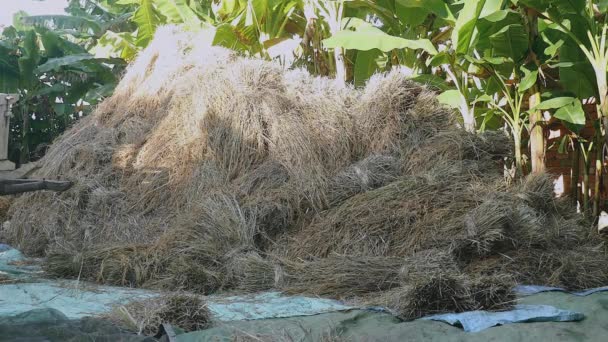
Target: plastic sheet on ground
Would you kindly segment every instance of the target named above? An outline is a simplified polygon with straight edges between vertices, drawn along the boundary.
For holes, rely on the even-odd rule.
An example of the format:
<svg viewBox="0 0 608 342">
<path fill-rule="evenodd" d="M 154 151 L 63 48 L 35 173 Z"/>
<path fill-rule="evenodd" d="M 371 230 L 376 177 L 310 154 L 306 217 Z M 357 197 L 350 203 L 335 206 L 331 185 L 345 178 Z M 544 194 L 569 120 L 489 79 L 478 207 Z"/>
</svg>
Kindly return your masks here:
<svg viewBox="0 0 608 342">
<path fill-rule="evenodd" d="M 97 315 L 109 312 L 114 305 L 124 304 L 130 301 L 146 298 L 155 295 L 147 291 L 135 289 L 91 285 L 74 281 L 67 281 L 59 282 L 47 281 L 45 282 L 8 284 L 0 286 L 0 316 L 14 315 L 34 309 L 46 308 L 58 310 L 70 319 L 78 319 L 83 317 Z"/>
<path fill-rule="evenodd" d="M 75 319 L 107 313 L 114 305 L 123 304 L 133 300 L 147 298 L 156 294 L 147 290 L 94 285 L 83 282 L 73 281 L 57 281 L 40 278 L 43 274 L 39 266 L 39 260 L 25 258 L 19 251 L 0 243 L 0 276 L 4 279 L 0 286 L 0 317 L 12 316 L 38 309 L 45 309 L 58 310 L 68 319 Z"/>
<path fill-rule="evenodd" d="M 0 243 L 0 272 L 15 282 L 0 285 L 0 316 L 10 316 L 41 308 L 58 310 L 69 319 L 79 319 L 83 317 L 97 315 L 109 312 L 114 306 L 125 304 L 131 301 L 156 296 L 155 292 L 139 289 L 105 286 L 75 281 L 57 281 L 40 278 L 42 270 L 31 260 L 26 258 L 17 250 Z M 208 306 L 216 321 L 250 320 L 313 315 L 330 312 L 355 309 L 336 300 L 298 296 L 285 296 L 278 292 L 268 292 L 253 295 L 231 296 L 211 296 L 207 298 Z"/>
<path fill-rule="evenodd" d="M 420 326 L 437 319 L 462 326 L 467 331 L 481 331 L 498 329 L 485 329 L 495 325 L 524 326 L 506 323 L 519 322 L 575 321 L 582 319 L 584 310 L 571 310 L 570 306 L 577 302 L 555 302 L 550 299 L 559 296 L 567 296 L 584 301 L 591 297 L 591 293 L 602 292 L 604 288 L 570 294 L 558 292 L 541 293 L 545 291 L 557 291 L 562 289 L 529 286 L 520 288 L 521 292 L 531 294 L 523 299 L 548 296 L 546 300 L 524 304 L 532 306 L 518 306 L 515 310 L 496 313 L 480 312 L 441 315 L 404 323 L 387 313 L 376 310 L 362 310 L 334 300 L 299 296 L 291 297 L 274 292 L 237 296 L 211 296 L 207 298 L 209 308 L 218 326 L 207 331 L 181 335 L 181 339 L 187 341 L 189 337 L 216 336 L 235 330 L 225 330 L 227 326 L 241 326 L 247 322 L 254 326 L 270 326 L 268 322 L 274 322 L 273 331 L 261 330 L 265 333 L 275 333 L 287 324 L 294 327 L 287 333 L 297 336 L 319 336 L 336 324 L 343 331 L 361 332 L 358 326 L 365 326 L 364 322 L 369 322 L 371 326 L 381 323 L 395 333 L 404 329 L 418 332 Z M 74 326 L 78 330 L 96 322 L 83 317 L 100 315 L 109 311 L 113 306 L 135 300 L 157 295 L 154 291 L 104 286 L 75 281 L 57 281 L 44 279 L 36 260 L 27 259 L 20 252 L 0 243 L 0 275 L 9 281 L 0 283 L 0 324 L 8 324 L 11 318 L 30 319 L 38 317 L 48 318 L 41 322 L 41 328 L 54 319 L 66 326 Z M 443 323 L 435 322 L 433 328 L 440 335 L 443 330 L 442 326 L 449 327 L 452 334 L 460 330 Z M 301 331 L 304 320 L 311 323 L 310 330 Z M 378 337 L 390 331 L 377 330 Z M 603 301 L 597 303 L 591 300 L 589 305 L 602 305 Z M 331 322 L 324 317 L 332 317 Z M 40 334 L 46 334 L 44 328 Z"/>
<path fill-rule="evenodd" d="M 478 332 L 494 326 L 512 323 L 535 322 L 560 322 L 579 321 L 585 318 L 583 313 L 572 311 L 559 309 L 548 305 L 516 305 L 513 310 L 498 312 L 478 311 L 474 311 L 459 313 L 453 313 L 434 315 L 422 318 L 422 320 L 428 320 L 441 321 L 453 325 L 459 325 L 467 332 Z"/>
<path fill-rule="evenodd" d="M 130 332 L 126 332 L 107 321 L 100 319 L 92 318 L 88 318 L 77 320 L 72 320 L 60 312 L 54 309 L 36 309 L 16 315 L 8 317 L 0 317 L 0 341 L 43 341 L 47 342 L 84 341 L 107 341 L 136 342 L 149 342 L 156 341 L 156 339 L 143 336 L 139 336 Z"/>
<path fill-rule="evenodd" d="M 519 285 L 514 288 L 515 293 L 521 296 L 526 296 L 546 292 L 553 292 L 551 291 L 559 292 L 563 292 L 578 296 L 587 296 L 594 293 L 608 291 L 608 286 L 600 287 L 586 290 L 582 291 L 568 291 L 562 288 L 545 286 L 533 285 Z"/>
<path fill-rule="evenodd" d="M 222 321 L 251 320 L 313 315 L 321 313 L 350 310 L 355 307 L 345 305 L 338 301 L 328 299 L 299 296 L 285 296 L 278 292 L 268 292 L 252 295 L 237 296 L 225 297 L 213 296 L 207 298 L 208 302 L 209 308 L 215 319 Z"/>
<path fill-rule="evenodd" d="M 560 292 L 545 292 L 518 299 L 518 303 L 524 305 L 549 305 L 566 310 L 583 313 L 586 317 L 581 321 L 559 322 L 532 322 L 500 325 L 474 333 L 466 332 L 462 329 L 442 322 L 422 319 L 406 322 L 402 322 L 390 314 L 360 310 L 328 313 L 319 315 L 263 320 L 235 321 L 216 325 L 209 329 L 177 335 L 175 342 L 229 342 L 243 340 L 316 342 L 317 341 L 365 341 L 400 342 L 404 341 L 439 342 L 485 342 L 489 341 L 502 342 L 521 342 L 536 341 L 571 342 L 604 341 L 608 335 L 608 327 L 605 323 L 608 319 L 608 292 L 600 292 L 583 297 Z"/>
<path fill-rule="evenodd" d="M 39 266 L 35 263 L 35 259 L 31 260 L 24 257 L 21 252 L 5 244 L 0 243 L 0 280 L 3 279 L 22 280 L 34 277 L 42 272 Z"/>
</svg>

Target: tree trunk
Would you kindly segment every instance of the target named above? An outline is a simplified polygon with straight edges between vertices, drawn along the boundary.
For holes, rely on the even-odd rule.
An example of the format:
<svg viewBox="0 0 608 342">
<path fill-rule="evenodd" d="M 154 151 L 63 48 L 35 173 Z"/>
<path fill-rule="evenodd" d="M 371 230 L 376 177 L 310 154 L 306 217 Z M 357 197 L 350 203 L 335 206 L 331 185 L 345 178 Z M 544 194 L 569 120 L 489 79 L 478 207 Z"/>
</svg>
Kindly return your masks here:
<svg viewBox="0 0 608 342">
<path fill-rule="evenodd" d="M 597 107 L 599 123 L 596 128 L 596 151 L 596 188 L 598 192 L 595 194 L 596 198 L 594 198 L 594 213 L 599 216 L 600 186 L 601 178 L 603 171 L 603 152 L 605 147 L 608 146 L 608 85 L 605 61 L 604 59 L 604 65 L 594 66 L 599 98 L 598 99 L 599 104 Z M 603 54 L 606 52 L 604 45 L 606 41 L 602 40 L 600 53 Z"/>
<path fill-rule="evenodd" d="M 469 107 L 469 103 L 464 94 L 460 93 L 460 111 L 463 118 L 464 129 L 468 132 L 475 133 L 476 131 L 476 123 L 474 111 L 474 107 Z"/>
<path fill-rule="evenodd" d="M 598 119 L 601 118 L 601 125 L 603 129 L 604 137 L 604 142 L 607 146 L 608 144 L 608 86 L 605 72 L 602 72 L 603 69 L 599 70 L 596 70 L 596 77 L 598 89 L 599 96 L 598 103 L 599 101 L 598 112 Z"/>
<path fill-rule="evenodd" d="M 338 32 L 342 29 L 342 19 L 344 10 L 344 6 L 342 1 L 334 1 L 332 9 L 328 19 L 330 28 L 330 33 L 332 36 Z M 335 71 L 336 75 L 336 80 L 342 83 L 346 83 L 346 69 L 344 55 L 344 50 L 341 48 L 334 48 Z"/>
<path fill-rule="evenodd" d="M 463 118 L 464 128 L 467 132 L 475 133 L 476 129 L 476 121 L 473 113 L 468 112 L 466 113 L 462 113 Z"/>
<path fill-rule="evenodd" d="M 335 69 L 336 75 L 336 80 L 342 83 L 346 83 L 346 67 L 345 65 L 343 49 L 341 48 L 334 48 Z"/>
<path fill-rule="evenodd" d="M 19 164 L 22 165 L 28 163 L 30 158 L 29 141 L 30 117 L 27 108 L 27 101 L 24 101 L 23 106 L 21 113 L 22 117 L 21 147 L 20 151 Z"/>
<path fill-rule="evenodd" d="M 584 215 L 588 215 L 589 211 L 589 156 L 589 151 L 586 151 L 587 155 L 584 159 L 584 163 L 583 184 L 582 188 L 583 194 L 583 211 Z"/>
<path fill-rule="evenodd" d="M 601 131 L 596 132 L 596 139 L 595 170 L 594 196 L 593 209 L 593 216 L 595 217 L 599 216 L 601 192 L 602 165 L 602 143 Z"/>
<path fill-rule="evenodd" d="M 545 171 L 545 140 L 543 127 L 541 124 L 543 120 L 541 111 L 537 110 L 531 112 L 529 121 L 530 123 L 530 133 L 531 161 L 532 173 L 540 173 Z M 532 108 L 540 102 L 540 93 L 536 84 L 530 89 L 529 108 Z"/>
<path fill-rule="evenodd" d="M 604 132 L 604 143 L 607 147 L 608 145 L 608 134 L 605 133 L 608 133 L 608 110 L 606 115 L 605 115 L 601 113 L 599 114 L 602 115 L 602 124 Z"/>
<path fill-rule="evenodd" d="M 545 143 L 543 127 L 541 123 L 543 120 L 542 114 L 540 110 L 530 112 L 530 118 L 529 116 L 530 133 L 531 163 L 532 173 L 539 173 L 545 171 Z M 538 36 L 538 23 L 537 12 L 533 10 L 527 9 L 527 17 L 529 37 L 529 54 L 528 59 L 539 65 L 536 56 L 533 51 L 533 46 Z M 529 90 L 529 108 L 531 109 L 541 102 L 541 98 L 538 84 L 536 80 L 535 83 Z"/>
<path fill-rule="evenodd" d="M 594 196 L 593 211 L 594 218 L 595 217 L 599 216 L 600 199 L 601 193 L 601 189 L 600 184 L 601 186 L 602 171 L 601 156 L 599 156 L 600 152 L 597 152 L 598 155 L 596 159 L 595 172 Z"/>
<path fill-rule="evenodd" d="M 578 147 L 578 142 L 575 141 L 573 145 L 572 173 L 570 195 L 574 206 L 576 206 L 578 202 L 579 192 L 578 185 L 580 174 L 580 150 Z"/>
<path fill-rule="evenodd" d="M 515 155 L 516 174 L 516 178 L 520 178 L 524 176 L 523 165 L 522 157 L 521 144 L 521 134 L 518 132 L 514 131 L 513 133 L 515 149 L 514 153 Z"/>
</svg>

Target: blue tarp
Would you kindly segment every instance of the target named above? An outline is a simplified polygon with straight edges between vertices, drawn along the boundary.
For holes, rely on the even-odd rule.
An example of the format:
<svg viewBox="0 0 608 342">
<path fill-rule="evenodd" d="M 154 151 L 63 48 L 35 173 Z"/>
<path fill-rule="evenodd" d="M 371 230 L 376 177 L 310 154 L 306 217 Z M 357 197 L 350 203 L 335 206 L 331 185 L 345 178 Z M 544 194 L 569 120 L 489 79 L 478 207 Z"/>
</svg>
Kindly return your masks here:
<svg viewBox="0 0 608 342">
<path fill-rule="evenodd" d="M 563 292 L 579 296 L 586 296 L 594 293 L 608 291 L 608 286 L 595 288 L 582 291 L 568 291 L 562 288 L 534 285 L 519 285 L 514 288 L 514 290 L 517 294 L 521 296 L 526 296 L 544 292 L 550 292 L 552 291 Z"/>
<path fill-rule="evenodd" d="M 4 275 L 6 277 L 17 280 L 24 280 L 34 278 L 43 272 L 34 258 L 31 260 L 24 257 L 21 252 L 4 244 L 0 244 L 0 275 Z"/>
<path fill-rule="evenodd" d="M 209 309 L 215 318 L 221 321 L 252 320 L 272 318 L 281 318 L 299 316 L 315 315 L 315 314 L 348 310 L 355 309 L 355 307 L 345 305 L 339 301 L 327 299 L 299 296 L 286 296 L 278 292 L 267 292 L 258 294 L 226 297 L 212 296 L 207 298 Z"/>
<path fill-rule="evenodd" d="M 79 319 L 84 317 L 97 315 L 109 312 L 114 305 L 126 304 L 130 301 L 147 298 L 155 294 L 145 290 L 102 286 L 92 286 L 85 283 L 74 281 L 64 281 L 60 282 L 50 281 L 45 282 L 23 283 L 0 285 L 0 316 L 10 316 L 26 312 L 35 309 L 55 309 L 61 312 L 70 319 Z"/>
<path fill-rule="evenodd" d="M 544 305 L 516 305 L 513 310 L 498 312 L 476 311 L 435 315 L 422 318 L 422 320 L 430 320 L 446 322 L 452 325 L 461 325 L 466 332 L 478 332 L 494 326 L 512 323 L 533 322 L 558 322 L 579 321 L 584 319 L 584 314 L 577 312 L 559 309 L 552 306 Z"/>
</svg>

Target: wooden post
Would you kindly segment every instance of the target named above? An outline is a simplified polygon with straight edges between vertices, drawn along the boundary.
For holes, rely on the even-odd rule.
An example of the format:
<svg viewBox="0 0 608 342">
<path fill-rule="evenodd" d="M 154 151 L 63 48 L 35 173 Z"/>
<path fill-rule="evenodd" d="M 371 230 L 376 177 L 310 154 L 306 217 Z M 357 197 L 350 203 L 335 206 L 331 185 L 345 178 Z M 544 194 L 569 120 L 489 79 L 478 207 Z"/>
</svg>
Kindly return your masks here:
<svg viewBox="0 0 608 342">
<path fill-rule="evenodd" d="M 18 101 L 19 96 L 16 94 L 6 94 L 0 93 L 0 171 L 11 171 L 15 169 L 15 164 L 8 160 L 8 147 L 10 131 L 10 126 L 11 106 Z"/>
</svg>

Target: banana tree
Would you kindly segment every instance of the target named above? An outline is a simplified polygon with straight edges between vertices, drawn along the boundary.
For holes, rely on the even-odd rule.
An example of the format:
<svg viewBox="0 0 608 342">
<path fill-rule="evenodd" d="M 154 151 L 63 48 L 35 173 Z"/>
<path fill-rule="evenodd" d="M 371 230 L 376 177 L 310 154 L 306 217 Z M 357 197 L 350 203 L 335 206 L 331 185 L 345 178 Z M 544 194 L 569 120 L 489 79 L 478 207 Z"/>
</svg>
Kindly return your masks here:
<svg viewBox="0 0 608 342">
<path fill-rule="evenodd" d="M 296 38 L 305 36 L 306 19 L 304 17 L 304 4 L 302 0 L 281 1 L 277 0 L 222 0 L 213 8 L 213 14 L 216 31 L 213 43 L 233 49 L 250 55 L 268 59 L 286 58 L 286 54 L 293 53 L 299 42 Z M 208 17 L 206 22 L 210 22 Z"/>
<path fill-rule="evenodd" d="M 313 0 L 305 0 L 304 12 L 307 22 L 307 28 L 317 26 L 315 22 L 318 18 L 322 19 L 327 26 L 329 35 L 334 35 L 343 29 L 344 5 L 344 0 L 325 1 Z M 330 68 L 334 70 L 335 74 L 335 79 L 340 82 L 346 82 L 346 66 L 343 48 L 338 45 L 329 47 L 331 46 L 325 46 L 333 50 L 333 55 L 332 64 Z"/>
<path fill-rule="evenodd" d="M 589 174 L 593 161 L 596 163 L 601 160 L 599 156 L 602 150 L 598 148 L 601 144 L 600 123 L 597 119 L 594 122 L 594 136 L 583 136 L 583 128 L 587 120 L 585 113 L 579 100 L 571 97 L 557 97 L 550 100 L 541 102 L 535 109 L 542 110 L 555 110 L 553 117 L 561 120 L 570 132 L 564 136 L 561 141 L 558 150 L 559 153 L 565 153 L 567 146 L 571 146 L 574 155 L 572 167 L 572 180 L 571 197 L 574 203 L 577 204 L 578 196 L 578 184 L 581 156 L 583 161 L 582 202 L 582 212 L 588 215 L 590 207 L 589 192 L 590 187 Z M 598 178 L 601 176 L 596 173 L 596 180 L 594 188 L 593 215 L 597 216 L 599 212 L 599 199 L 600 191 Z M 598 171 L 597 164 L 594 169 Z"/>
<path fill-rule="evenodd" d="M 23 29 L 22 25 L 49 29 L 60 35 L 70 35 L 78 38 L 82 40 L 89 40 L 89 44 L 95 44 L 95 40 L 101 37 L 106 31 L 111 30 L 119 32 L 135 30 L 135 25 L 129 20 L 135 8 L 133 5 L 129 6 L 121 5 L 124 0 L 69 0 L 66 9 L 66 14 L 60 15 L 48 15 L 24 16 L 18 19 L 19 23 L 14 23 L 18 29 Z"/>
<path fill-rule="evenodd" d="M 598 138 L 596 142 L 602 141 L 601 146 L 596 146 L 598 151 L 603 151 L 608 141 L 608 136 L 606 132 L 608 128 L 608 85 L 607 81 L 608 63 L 608 48 L 606 41 L 607 24 L 602 20 L 598 20 L 598 15 L 601 16 L 600 9 L 606 10 L 606 5 L 603 1 L 577 0 L 523 0 L 525 5 L 537 11 L 538 15 L 559 34 L 553 37 L 554 44 L 559 44 L 560 72 L 560 78 L 564 86 L 581 98 L 595 97 L 600 123 L 597 130 Z M 596 214 L 599 207 L 599 183 L 603 170 L 602 153 L 597 153 L 595 162 L 596 186 L 597 191 L 594 200 L 594 207 Z"/>
<path fill-rule="evenodd" d="M 528 44 L 526 35 L 524 42 L 511 39 L 522 31 L 523 26 L 507 26 L 515 20 L 521 21 L 520 17 L 503 9 L 508 3 L 502 0 L 482 0 L 466 1 L 464 5 L 449 1 L 437 0 L 426 2 L 407 0 L 374 2 L 374 6 L 368 6 L 376 12 L 383 25 L 361 24 L 343 29 L 324 41 L 324 46 L 328 48 L 342 48 L 358 51 L 355 63 L 355 71 L 359 64 L 370 71 L 378 70 L 377 59 L 382 53 L 392 55 L 396 52 L 397 57 L 408 55 L 413 56 L 414 63 L 409 64 L 407 58 L 397 58 L 397 64 L 405 64 L 414 68 L 414 72 L 428 73 L 436 70 L 444 75 L 449 84 L 439 98 L 441 102 L 459 111 L 462 117 L 464 128 L 469 131 L 475 131 L 477 127 L 476 118 L 476 98 L 484 93 L 480 88 L 487 75 L 479 75 L 480 71 L 475 60 L 498 60 L 490 56 L 480 56 L 478 52 L 491 48 L 509 57 L 514 53 L 523 55 L 522 48 L 526 49 Z M 360 74 L 368 75 L 372 73 L 355 72 L 355 83 L 361 84 L 356 75 Z M 426 82 L 431 78 L 427 76 L 415 78 Z M 362 7 L 361 2 L 354 1 L 348 5 L 357 4 Z M 515 44 L 512 50 L 509 44 Z"/>
<path fill-rule="evenodd" d="M 451 49 L 446 53 L 446 57 L 439 60 L 440 67 L 444 70 L 447 75 L 447 79 L 453 83 L 456 87 L 457 92 L 444 93 L 440 100 L 445 100 L 444 103 L 455 107 L 460 113 L 463 119 L 464 128 L 468 131 L 474 132 L 476 128 L 476 123 L 475 112 L 470 90 L 472 81 L 470 75 L 470 71 L 471 64 L 469 58 L 474 56 L 476 52 L 474 45 L 479 36 L 478 22 L 488 13 L 491 13 L 501 8 L 503 1 L 474 0 L 466 2 L 460 11 L 457 12 L 457 18 L 451 31 L 451 35 L 450 39 Z M 431 60 L 431 64 L 437 64 L 436 60 Z M 446 58 L 450 63 L 445 63 Z"/>
<path fill-rule="evenodd" d="M 0 92 L 15 92 L 20 94 L 20 99 L 14 108 L 15 120 L 11 120 L 10 154 L 13 160 L 23 163 L 29 161 L 36 147 L 49 143 L 72 122 L 88 112 L 92 105 L 111 92 L 124 65 L 123 60 L 99 59 L 87 53 L 83 47 L 73 43 L 54 32 L 42 28 L 19 31 L 12 27 L 5 29 L 0 40 Z"/>
<path fill-rule="evenodd" d="M 549 94 L 550 98 L 526 109 L 523 106 L 528 93 L 535 83 L 537 74 L 528 70 L 525 66 L 520 66 L 518 71 L 516 64 L 506 62 L 501 64 L 475 60 L 478 65 L 486 70 L 491 76 L 491 80 L 497 84 L 499 90 L 492 95 L 485 94 L 477 98 L 476 102 L 484 102 L 492 110 L 500 114 L 510 131 L 514 142 L 515 176 L 520 177 L 525 174 L 522 141 L 524 132 L 530 133 L 534 127 L 529 124 L 532 113 L 551 110 L 555 110 L 553 117 L 562 121 L 567 125 L 580 130 L 580 126 L 585 124 L 585 115 L 580 100 L 572 97 L 555 97 Z M 504 65 L 512 65 L 514 70 L 502 69 Z M 493 87 L 488 84 L 486 89 Z"/>
<path fill-rule="evenodd" d="M 208 18 L 211 7 L 211 1 L 185 0 L 70 0 L 65 15 L 52 15 L 32 16 L 24 17 L 22 22 L 26 25 L 51 29 L 59 34 L 72 36 L 89 50 L 102 47 L 113 56 L 128 59 L 132 59 L 138 51 L 146 47 L 152 38 L 158 26 L 170 23 L 175 23 L 198 26 L 204 18 Z"/>
<path fill-rule="evenodd" d="M 477 127 L 475 98 L 480 95 L 480 87 L 484 77 L 477 74 L 478 68 L 469 59 L 476 57 L 477 52 L 476 45 L 480 38 L 489 35 L 490 29 L 495 27 L 491 20 L 497 21 L 490 15 L 505 6 L 506 1 L 498 0 L 476 0 L 463 2 L 435 0 L 426 2 L 410 0 L 396 0 L 395 12 L 402 23 L 409 28 L 407 32 L 415 32 L 415 41 L 419 43 L 430 43 L 436 50 L 409 48 L 400 51 L 415 52 L 415 59 L 422 60 L 423 64 L 417 71 L 428 74 L 434 71 L 446 79 L 449 84 L 447 88 L 438 98 L 441 102 L 457 110 L 461 115 L 464 129 L 473 132 Z M 429 81 L 430 77 L 417 77 L 418 80 Z"/>
<path fill-rule="evenodd" d="M 430 30 L 440 30 L 432 21 L 428 21 L 431 11 L 426 9 L 422 10 L 419 3 L 412 2 L 408 5 L 416 4 L 417 8 L 404 6 L 405 1 L 384 1 L 380 2 L 356 1 L 344 1 L 346 17 L 342 19 L 343 24 L 338 32 L 334 31 L 329 38 L 323 40 L 323 47 L 336 50 L 343 49 L 348 52 L 355 51 L 353 56 L 354 74 L 353 80 L 356 85 L 363 85 L 368 78 L 376 71 L 382 70 L 392 65 L 404 65 L 415 70 L 426 66 L 425 60 L 438 54 L 437 48 L 426 35 L 422 36 L 422 30 L 417 34 L 418 28 L 423 26 Z M 422 20 L 409 17 L 405 14 L 416 12 L 416 8 L 421 16 Z M 447 6 L 443 1 L 435 1 L 444 5 L 444 11 L 448 11 Z"/>
<path fill-rule="evenodd" d="M 599 112 L 608 120 L 608 86 L 607 80 L 608 64 L 608 48 L 606 41 L 607 24 L 599 22 L 596 18 L 597 5 L 602 2 L 579 0 L 568 1 L 564 0 L 525 0 L 526 5 L 538 11 L 538 17 L 551 24 L 554 30 L 563 34 L 553 37 L 560 46 L 560 76 L 565 87 L 582 98 L 593 96 L 597 98 Z M 603 124 L 608 125 L 608 121 Z"/>
<path fill-rule="evenodd" d="M 551 77 L 552 69 L 567 65 L 560 62 L 559 55 L 560 44 L 552 42 L 547 36 L 552 36 L 546 24 L 539 29 L 536 12 L 520 4 L 516 9 L 507 3 L 494 2 L 478 3 L 476 8 L 473 2 L 469 3 L 468 14 L 472 19 L 459 30 L 470 34 L 453 35 L 451 39 L 457 41 L 456 52 L 442 57 L 438 62 L 458 89 L 445 91 L 439 98 L 449 105 L 459 110 L 464 117 L 474 122 L 475 105 L 480 103 L 478 97 L 505 99 L 508 104 L 510 116 L 491 105 L 491 110 L 504 116 L 505 120 L 514 134 L 515 156 L 518 173 L 523 174 L 523 163 L 521 134 L 524 130 L 519 124 L 527 122 L 526 130 L 529 134 L 532 172 L 542 172 L 544 168 L 544 156 L 545 146 L 542 113 L 537 106 L 541 101 L 541 92 L 547 84 L 547 77 Z M 457 15 L 467 17 L 466 5 Z M 505 90 L 505 84 L 513 84 L 513 90 L 509 92 Z M 526 111 L 520 106 L 523 102 L 529 103 Z"/>
<path fill-rule="evenodd" d="M 523 103 L 525 96 L 526 88 L 520 86 L 520 84 L 512 84 L 499 72 L 492 68 L 492 66 L 486 66 L 492 73 L 492 79 L 498 84 L 500 89 L 496 94 L 490 95 L 486 94 L 479 97 L 476 102 L 485 102 L 491 109 L 500 114 L 502 118 L 507 125 L 512 136 L 514 144 L 515 177 L 521 177 L 524 173 L 524 161 L 522 151 L 522 136 L 527 126 L 527 121 L 530 113 L 523 109 Z"/>
</svg>

